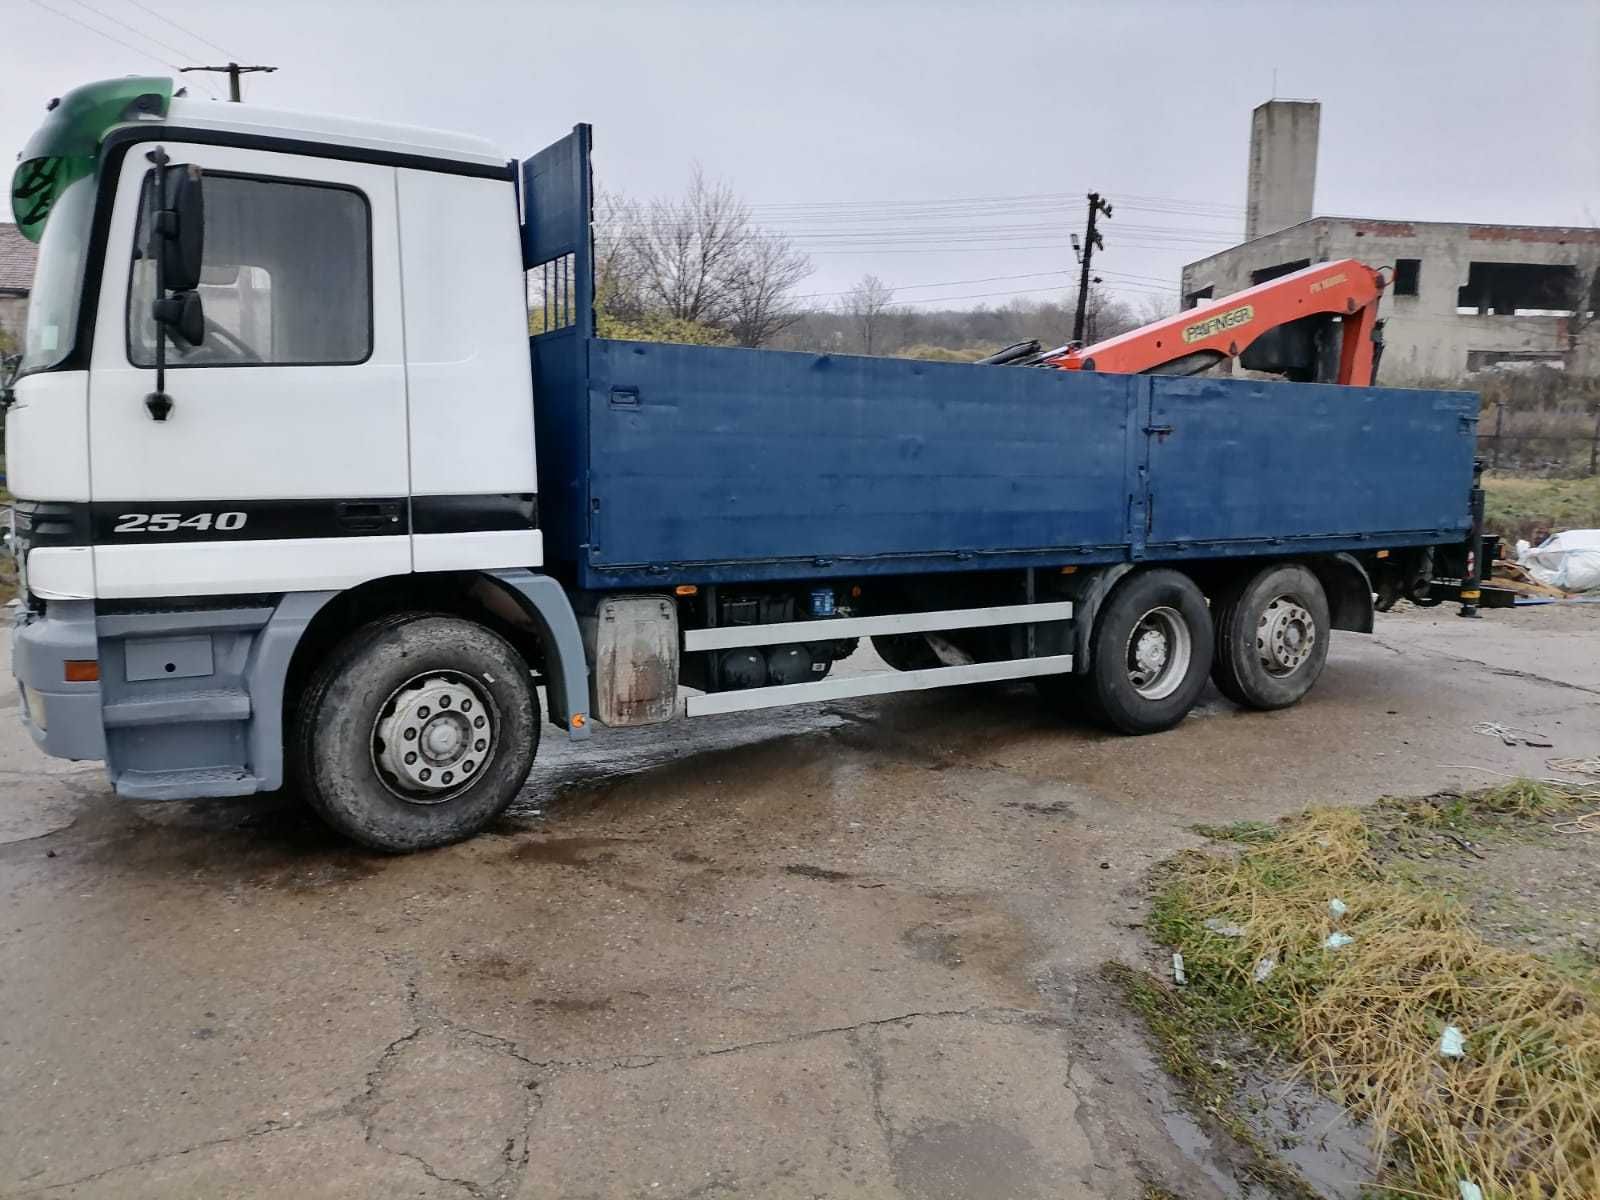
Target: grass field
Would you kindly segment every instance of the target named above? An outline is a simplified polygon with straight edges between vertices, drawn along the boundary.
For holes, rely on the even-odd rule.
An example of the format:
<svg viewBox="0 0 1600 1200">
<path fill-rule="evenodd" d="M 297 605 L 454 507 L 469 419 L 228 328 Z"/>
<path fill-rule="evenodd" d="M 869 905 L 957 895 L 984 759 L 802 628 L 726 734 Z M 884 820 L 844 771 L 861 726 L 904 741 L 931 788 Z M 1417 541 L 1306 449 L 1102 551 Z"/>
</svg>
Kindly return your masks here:
<svg viewBox="0 0 1600 1200">
<path fill-rule="evenodd" d="M 1253 1149 L 1258 1177 L 1288 1195 L 1308 1194 L 1247 1129 L 1217 1040 L 1246 1034 L 1277 1064 L 1311 1082 L 1366 1123 L 1381 1151 L 1371 1195 L 1458 1200 L 1463 1179 L 1492 1199 L 1589 1200 L 1600 1194 L 1600 1106 L 1592 1082 L 1600 1073 L 1600 972 L 1589 957 L 1573 967 L 1480 934 L 1448 881 L 1418 879 L 1413 868 L 1437 866 L 1443 837 L 1520 841 L 1538 831 L 1557 855 L 1589 852 L 1553 830 L 1554 822 L 1600 803 L 1600 788 L 1520 781 L 1480 792 L 1383 803 L 1373 810 L 1320 809 L 1269 827 L 1250 822 L 1207 831 L 1225 845 L 1179 856 L 1165 867 L 1149 926 L 1160 944 L 1183 953 L 1188 985 L 1175 988 L 1156 976 L 1118 966 L 1113 976 L 1152 1029 L 1165 1063 L 1199 1105 Z M 1459 868 L 1465 880 L 1496 869 L 1479 853 Z M 1446 1027 L 1461 1030 L 1460 1053 L 1438 1050 Z M 1503 878 L 1492 891 L 1508 896 L 1515 886 Z"/>
<path fill-rule="evenodd" d="M 1600 528 L 1600 476 L 1560 479 L 1487 474 L 1484 483 L 1486 494 L 1486 523 L 1489 530 L 1511 541 L 1521 538 L 1532 539 L 1537 530 L 1557 532 L 1568 529 Z"/>
</svg>

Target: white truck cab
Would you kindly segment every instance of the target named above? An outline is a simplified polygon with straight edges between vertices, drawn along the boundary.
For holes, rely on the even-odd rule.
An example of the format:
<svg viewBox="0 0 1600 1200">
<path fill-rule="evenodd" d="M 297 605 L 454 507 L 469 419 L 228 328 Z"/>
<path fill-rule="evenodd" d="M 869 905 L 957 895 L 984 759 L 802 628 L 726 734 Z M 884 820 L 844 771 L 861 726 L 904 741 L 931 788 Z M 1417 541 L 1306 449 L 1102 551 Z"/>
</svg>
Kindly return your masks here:
<svg viewBox="0 0 1600 1200">
<path fill-rule="evenodd" d="M 361 589 L 379 582 L 500 571 L 477 578 L 475 607 L 500 612 L 499 625 L 544 627 L 582 661 L 570 606 L 536 571 L 544 559 L 537 519 L 533 410 L 515 171 L 504 155 L 476 138 L 184 98 L 163 78 L 90 84 L 55 101 L 15 173 L 12 204 L 24 232 L 40 241 L 36 291 L 6 419 L 18 558 L 29 603 L 19 618 L 15 656 L 30 730 L 47 751 L 106 761 L 119 794 L 166 799 L 272 789 L 284 780 L 276 712 L 307 628 L 336 596 L 358 617 Z M 195 227 L 199 271 L 181 291 L 201 322 L 194 340 L 156 333 L 161 245 L 179 219 Z M 204 184 L 192 213 L 173 208 L 173 179 L 193 167 Z M 554 718 L 582 734 L 585 702 L 579 690 Z M 447 767 L 411 784 L 428 800 Z"/>
</svg>

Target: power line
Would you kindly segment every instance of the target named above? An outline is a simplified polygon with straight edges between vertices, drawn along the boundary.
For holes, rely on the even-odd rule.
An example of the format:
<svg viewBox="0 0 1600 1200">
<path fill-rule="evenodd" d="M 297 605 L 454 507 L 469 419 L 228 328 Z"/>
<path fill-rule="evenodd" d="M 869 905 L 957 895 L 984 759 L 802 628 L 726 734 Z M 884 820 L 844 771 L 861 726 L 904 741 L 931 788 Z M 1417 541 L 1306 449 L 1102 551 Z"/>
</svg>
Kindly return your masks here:
<svg viewBox="0 0 1600 1200">
<path fill-rule="evenodd" d="M 1007 281 L 1075 274 L 1073 270 L 1066 269 L 1056 271 L 1036 272 L 906 285 L 890 285 L 891 290 L 895 292 L 952 286 L 960 286 L 1000 281 Z M 1156 290 L 1176 293 L 1177 286 L 1157 277 L 1134 275 L 1122 272 L 1105 271 L 1101 273 L 1123 279 L 1127 283 L 1109 285 L 1115 290 L 1122 287 Z M 835 298 L 851 295 L 851 290 L 838 292 L 801 294 L 791 298 L 797 300 Z M 1022 289 L 1018 292 L 993 294 L 1019 294 L 1026 291 L 1055 290 L 1049 287 L 1030 289 Z M 913 302 L 917 303 L 932 302 L 925 300 L 894 301 L 898 303 Z"/>
<path fill-rule="evenodd" d="M 1067 271 L 1047 271 L 959 280 L 907 285 L 891 285 L 891 290 L 896 292 L 903 291 L 1011 280 L 1054 276 L 1072 273 Z M 841 292 L 804 294 L 792 298 L 803 299 L 830 298 L 851 295 L 851 290 Z"/>
<path fill-rule="evenodd" d="M 130 24 L 82 0 L 71 0 L 77 5 L 127 30 L 137 36 L 182 58 L 188 57 L 187 52 L 166 42 L 147 34 Z"/>
<path fill-rule="evenodd" d="M 963 295 L 890 301 L 893 305 L 912 304 L 943 304 L 959 301 L 1067 290 L 1059 287 L 1038 287 L 1031 288 Z M 1130 291 L 1140 295 L 1160 295 L 1177 296 L 1177 288 L 1171 289 L 1108 287 L 1109 291 Z"/>
<path fill-rule="evenodd" d="M 171 18 L 148 7 L 139 0 L 129 0 L 129 3 L 184 33 L 198 42 L 230 58 L 234 57 L 231 53 L 214 42 L 180 24 Z"/>
<path fill-rule="evenodd" d="M 1023 203 L 1054 207 L 1076 196 L 1077 192 L 1054 192 L 923 199 L 885 199 L 842 201 L 799 201 L 750 204 L 752 210 L 783 210 L 801 213 L 809 211 L 830 212 L 868 208 L 898 208 L 932 206 L 987 206 Z M 1127 207 L 1154 210 L 1169 208 L 1176 210 L 1209 209 L 1230 215 L 1242 214 L 1244 210 L 1241 206 L 1188 198 L 1128 193 Z"/>
<path fill-rule="evenodd" d="M 41 0 L 30 0 L 36 7 L 73 23 L 143 57 L 152 59 L 176 70 L 182 69 L 179 65 L 154 54 L 148 50 L 131 44 L 68 13 L 52 7 Z"/>
</svg>

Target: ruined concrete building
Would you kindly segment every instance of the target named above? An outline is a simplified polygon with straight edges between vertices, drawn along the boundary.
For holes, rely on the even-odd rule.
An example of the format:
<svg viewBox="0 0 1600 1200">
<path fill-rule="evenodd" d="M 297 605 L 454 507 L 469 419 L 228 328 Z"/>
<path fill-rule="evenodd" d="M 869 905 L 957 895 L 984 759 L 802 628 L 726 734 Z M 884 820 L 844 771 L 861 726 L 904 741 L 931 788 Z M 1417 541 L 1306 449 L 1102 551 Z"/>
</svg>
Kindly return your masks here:
<svg viewBox="0 0 1600 1200">
<path fill-rule="evenodd" d="M 0 351 L 9 343 L 20 347 L 26 320 L 27 304 L 33 281 L 36 247 L 22 236 L 15 225 L 0 222 Z"/>
<path fill-rule="evenodd" d="M 1185 308 L 1320 262 L 1347 257 L 1394 269 L 1394 281 L 1382 304 L 1385 344 L 1380 377 L 1392 382 L 1451 377 L 1507 364 L 1544 362 L 1578 372 L 1600 375 L 1600 286 L 1600 228 L 1496 225 L 1357 217 L 1312 216 L 1321 104 L 1314 101 L 1271 100 L 1253 112 L 1245 243 L 1184 266 L 1181 288 Z"/>
</svg>

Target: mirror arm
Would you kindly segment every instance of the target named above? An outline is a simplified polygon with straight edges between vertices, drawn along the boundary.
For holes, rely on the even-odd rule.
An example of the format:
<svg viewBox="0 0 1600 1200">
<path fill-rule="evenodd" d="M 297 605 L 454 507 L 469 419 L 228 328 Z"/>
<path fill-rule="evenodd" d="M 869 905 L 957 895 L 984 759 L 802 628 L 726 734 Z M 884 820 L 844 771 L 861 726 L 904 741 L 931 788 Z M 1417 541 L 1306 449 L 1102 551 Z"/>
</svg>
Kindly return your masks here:
<svg viewBox="0 0 1600 1200">
<path fill-rule="evenodd" d="M 163 226 L 162 214 L 166 184 L 165 171 L 170 159 L 163 147 L 157 146 L 145 156 L 155 165 L 154 184 L 150 190 L 149 239 L 145 252 L 153 256 L 155 269 L 155 299 L 152 303 L 152 322 L 155 332 L 155 390 L 145 396 L 145 405 L 153 420 L 164 423 L 173 408 L 173 401 L 165 389 L 165 353 L 167 330 L 164 324 L 154 316 L 154 305 L 165 298 L 164 256 L 160 248 L 160 239 L 166 236 Z"/>
</svg>

